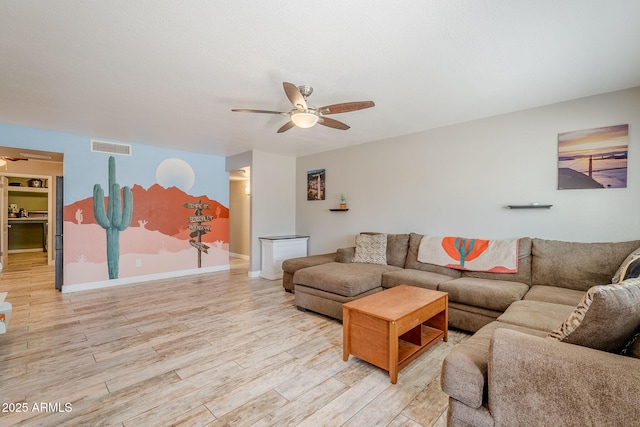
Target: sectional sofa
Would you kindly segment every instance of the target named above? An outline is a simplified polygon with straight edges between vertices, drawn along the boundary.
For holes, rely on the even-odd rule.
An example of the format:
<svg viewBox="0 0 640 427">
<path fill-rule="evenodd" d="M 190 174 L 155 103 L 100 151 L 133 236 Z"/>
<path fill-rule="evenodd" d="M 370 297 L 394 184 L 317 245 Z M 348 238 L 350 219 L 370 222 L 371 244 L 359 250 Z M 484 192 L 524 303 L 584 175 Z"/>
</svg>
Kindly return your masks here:
<svg viewBox="0 0 640 427">
<path fill-rule="evenodd" d="M 640 265 L 640 240 L 611 243 L 584 243 L 522 238 L 517 241 L 517 272 L 507 273 L 468 271 L 419 261 L 419 252 L 423 234 L 368 234 L 386 238 L 384 259 L 357 263 L 359 246 L 339 249 L 336 253 L 288 260 L 283 263 L 285 289 L 294 287 L 296 307 L 341 319 L 342 303 L 401 284 L 405 284 L 449 292 L 449 326 L 475 333 L 450 353 L 443 363 L 441 385 L 450 398 L 448 424 L 464 426 L 525 425 L 632 425 L 640 420 L 640 405 L 636 404 L 640 391 L 640 279 L 616 278 L 623 267 L 630 271 Z"/>
</svg>

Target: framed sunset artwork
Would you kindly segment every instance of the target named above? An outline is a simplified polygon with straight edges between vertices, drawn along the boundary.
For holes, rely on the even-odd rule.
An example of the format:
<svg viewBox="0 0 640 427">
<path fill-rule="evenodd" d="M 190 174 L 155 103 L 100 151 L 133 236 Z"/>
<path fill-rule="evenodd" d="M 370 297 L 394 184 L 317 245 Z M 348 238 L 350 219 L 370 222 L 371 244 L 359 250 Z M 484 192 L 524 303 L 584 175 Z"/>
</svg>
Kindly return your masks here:
<svg viewBox="0 0 640 427">
<path fill-rule="evenodd" d="M 627 188 L 628 133 L 628 124 L 619 125 L 567 132 L 558 134 L 558 189 L 622 188 Z"/>
</svg>

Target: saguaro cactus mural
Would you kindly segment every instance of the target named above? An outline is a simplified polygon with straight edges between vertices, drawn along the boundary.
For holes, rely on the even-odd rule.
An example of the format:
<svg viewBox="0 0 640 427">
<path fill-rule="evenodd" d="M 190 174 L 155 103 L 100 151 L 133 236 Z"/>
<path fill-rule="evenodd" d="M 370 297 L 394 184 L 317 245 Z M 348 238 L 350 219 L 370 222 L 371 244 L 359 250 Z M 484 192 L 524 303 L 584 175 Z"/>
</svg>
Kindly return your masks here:
<svg viewBox="0 0 640 427">
<path fill-rule="evenodd" d="M 107 246 L 107 255 L 108 273 L 110 279 L 117 279 L 119 270 L 119 233 L 127 228 L 130 224 L 132 218 L 133 208 L 133 197 L 130 188 L 126 185 L 122 190 L 121 196 L 120 186 L 116 182 L 116 176 L 115 159 L 110 155 L 108 165 L 108 187 L 109 195 L 107 203 L 108 207 L 105 213 L 104 192 L 99 183 L 95 184 L 93 190 L 93 197 L 94 215 L 97 222 L 100 226 L 106 230 Z"/>
</svg>

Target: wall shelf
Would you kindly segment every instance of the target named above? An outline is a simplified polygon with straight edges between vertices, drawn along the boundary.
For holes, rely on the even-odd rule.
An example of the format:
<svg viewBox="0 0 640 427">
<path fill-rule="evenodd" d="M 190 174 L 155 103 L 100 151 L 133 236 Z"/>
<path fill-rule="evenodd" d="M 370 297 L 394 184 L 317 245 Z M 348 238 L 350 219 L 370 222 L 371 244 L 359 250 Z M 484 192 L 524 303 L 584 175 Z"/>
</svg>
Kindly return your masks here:
<svg viewBox="0 0 640 427">
<path fill-rule="evenodd" d="M 328 209 L 333 212 L 342 211 L 347 211 L 350 209 L 346 208 L 345 209 L 339 208 L 335 208 L 331 209 Z"/>
<path fill-rule="evenodd" d="M 530 204 L 526 205 L 508 205 L 506 206 L 510 209 L 549 209 L 554 205 L 550 204 Z"/>
<path fill-rule="evenodd" d="M 35 194 L 33 193 L 47 194 L 48 192 L 48 188 L 36 187 L 11 186 L 7 186 L 7 189 L 9 193 L 14 193 Z"/>
</svg>

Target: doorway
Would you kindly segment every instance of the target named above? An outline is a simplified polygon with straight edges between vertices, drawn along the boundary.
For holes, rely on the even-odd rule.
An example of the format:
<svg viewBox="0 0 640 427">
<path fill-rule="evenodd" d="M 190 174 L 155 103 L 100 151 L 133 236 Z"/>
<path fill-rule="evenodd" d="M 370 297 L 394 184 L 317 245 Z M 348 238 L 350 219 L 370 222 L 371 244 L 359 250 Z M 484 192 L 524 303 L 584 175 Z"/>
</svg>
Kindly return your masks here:
<svg viewBox="0 0 640 427">
<path fill-rule="evenodd" d="M 0 252 L 7 263 L 11 262 L 12 255 L 31 252 L 45 254 L 42 256 L 33 258 L 41 261 L 45 265 L 55 265 L 54 237 L 56 216 L 55 209 L 55 192 L 56 188 L 55 177 L 63 175 L 63 154 L 59 153 L 11 147 L 0 147 L 0 174 L 2 178 L 2 195 L 3 205 L 0 209 Z"/>
<path fill-rule="evenodd" d="M 251 201 L 251 167 L 247 166 L 229 172 L 229 225 L 230 229 L 229 238 L 229 249 L 230 257 L 239 258 L 245 260 L 250 260 L 250 223 Z"/>
</svg>

